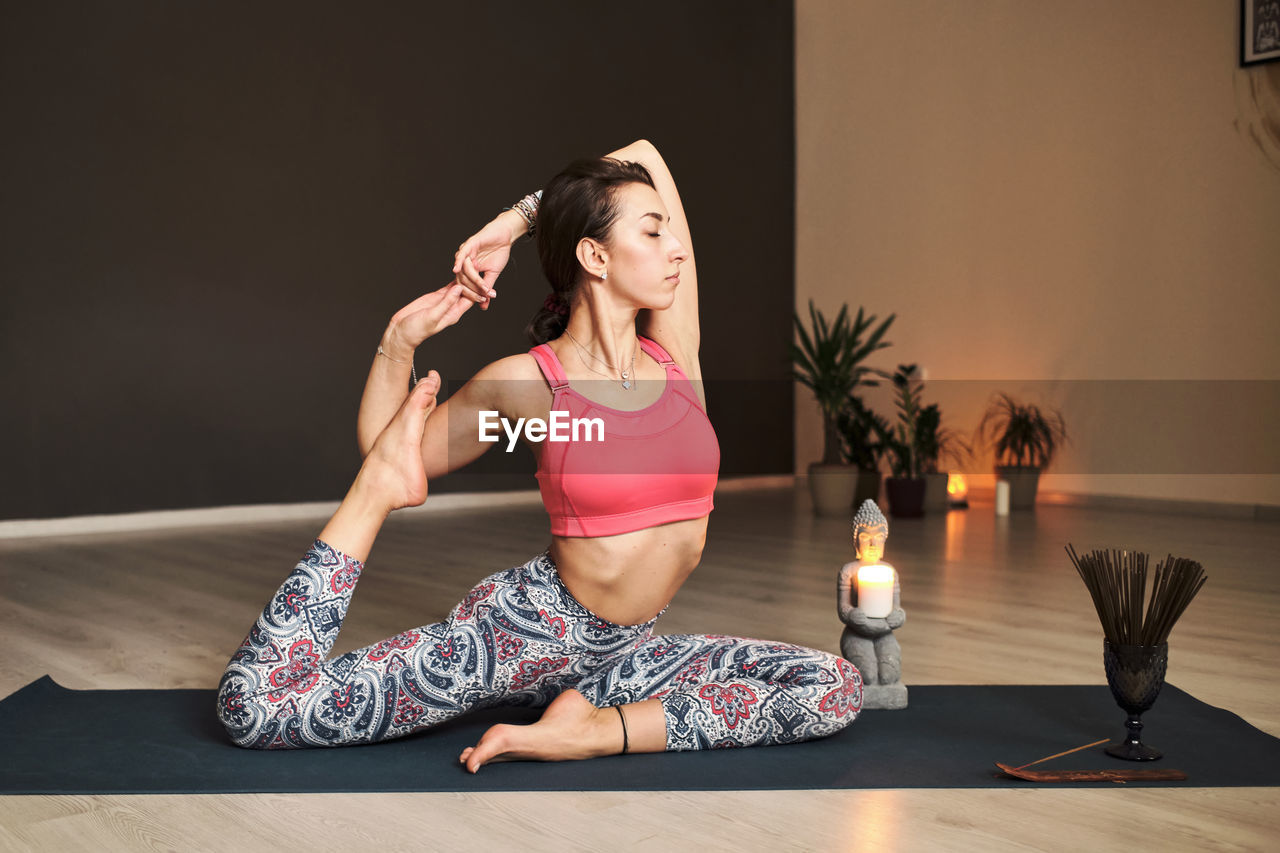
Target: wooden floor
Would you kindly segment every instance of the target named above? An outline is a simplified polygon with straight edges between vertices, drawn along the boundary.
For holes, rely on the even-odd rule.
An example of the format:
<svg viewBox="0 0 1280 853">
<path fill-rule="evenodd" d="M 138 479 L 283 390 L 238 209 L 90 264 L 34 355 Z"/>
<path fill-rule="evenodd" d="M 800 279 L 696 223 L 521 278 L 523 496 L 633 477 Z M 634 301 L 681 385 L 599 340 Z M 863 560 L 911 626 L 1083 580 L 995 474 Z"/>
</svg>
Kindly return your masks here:
<svg viewBox="0 0 1280 853">
<path fill-rule="evenodd" d="M 0 849 L 152 849 L 697 850 L 1275 849 L 1280 840 L 1280 789 L 1276 788 L 1112 790 L 918 790 L 594 793 L 0 797 Z M 1031 513 L 996 519 L 989 503 L 968 510 L 892 524 L 886 558 L 900 569 L 908 620 L 900 635 L 907 684 L 1103 684 L 1100 624 L 1062 548 L 1122 547 L 1200 559 L 1210 580 L 1171 635 L 1168 681 L 1279 736 L 1280 524 L 1044 506 Z M 320 523 L 288 522 L 264 526 L 0 541 L 0 696 L 48 673 L 67 688 L 211 688 L 261 606 L 318 531 Z M 806 497 L 788 488 L 719 493 L 703 562 L 658 625 L 658 633 L 713 632 L 777 639 L 837 652 L 841 628 L 833 604 L 836 570 L 852 555 L 847 522 L 812 518 Z M 541 509 L 518 507 L 393 517 L 372 555 L 336 651 L 356 647 L 440 617 L 484 574 L 521 563 L 547 544 Z"/>
</svg>

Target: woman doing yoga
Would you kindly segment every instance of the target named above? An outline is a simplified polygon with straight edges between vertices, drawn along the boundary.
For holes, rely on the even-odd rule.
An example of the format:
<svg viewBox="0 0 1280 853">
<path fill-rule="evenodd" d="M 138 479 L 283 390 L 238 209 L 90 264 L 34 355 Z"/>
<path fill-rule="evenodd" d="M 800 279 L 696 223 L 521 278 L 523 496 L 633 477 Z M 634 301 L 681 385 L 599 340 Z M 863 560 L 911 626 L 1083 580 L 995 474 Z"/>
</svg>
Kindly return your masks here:
<svg viewBox="0 0 1280 853">
<path fill-rule="evenodd" d="M 219 687 L 218 715 L 235 744 L 256 749 L 370 743 L 417 732 L 473 709 L 503 704 L 546 708 L 533 725 L 494 725 L 459 758 L 471 773 L 493 761 L 578 759 L 610 754 L 787 743 L 823 737 L 851 723 L 862 706 L 859 672 L 840 656 L 788 644 L 714 635 L 653 635 L 655 622 L 701 559 L 718 471 L 719 451 L 701 385 L 696 271 L 689 230 L 674 182 L 656 148 L 642 140 L 600 159 L 576 161 L 535 194 L 503 212 L 457 250 L 453 282 L 414 301 L 393 316 L 373 361 L 359 411 L 358 432 L 364 463 L 342 504 L 306 555 L 273 595 L 227 667 Z M 551 546 L 524 564 L 484 578 L 442 622 L 416 628 L 363 649 L 328 657 L 375 537 L 390 511 L 425 502 L 429 481 L 468 464 L 493 445 L 479 436 L 487 412 L 512 424 L 554 421 L 589 424 L 565 442 L 525 428 L 551 524 Z M 554 290 L 529 328 L 537 347 L 490 363 L 442 405 L 436 403 L 441 378 L 433 370 L 406 393 L 417 348 L 477 304 L 486 309 L 515 239 L 535 228 L 541 265 Z"/>
</svg>

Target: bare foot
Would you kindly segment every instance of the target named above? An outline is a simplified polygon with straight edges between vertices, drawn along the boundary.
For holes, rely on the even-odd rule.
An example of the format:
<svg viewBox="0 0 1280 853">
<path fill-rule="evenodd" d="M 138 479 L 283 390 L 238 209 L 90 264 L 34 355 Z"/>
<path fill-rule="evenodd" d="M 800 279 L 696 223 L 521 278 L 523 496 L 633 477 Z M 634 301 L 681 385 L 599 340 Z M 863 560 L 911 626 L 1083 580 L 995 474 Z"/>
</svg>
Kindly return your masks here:
<svg viewBox="0 0 1280 853">
<path fill-rule="evenodd" d="M 488 729 L 476 746 L 465 749 L 459 759 L 473 774 L 485 763 L 518 760 L 556 761 L 584 759 L 621 752 L 623 743 L 621 722 L 616 711 L 611 708 L 596 709 L 579 691 L 569 689 L 562 693 L 547 707 L 539 721 L 530 725 L 497 724 Z"/>
<path fill-rule="evenodd" d="M 400 409 L 376 440 L 357 477 L 357 484 L 363 489 L 380 496 L 392 509 L 421 505 L 427 497 L 428 486 L 423 465 L 421 445 L 426 419 L 436 407 L 436 394 L 440 387 L 440 376 L 432 369 L 411 391 Z"/>
</svg>

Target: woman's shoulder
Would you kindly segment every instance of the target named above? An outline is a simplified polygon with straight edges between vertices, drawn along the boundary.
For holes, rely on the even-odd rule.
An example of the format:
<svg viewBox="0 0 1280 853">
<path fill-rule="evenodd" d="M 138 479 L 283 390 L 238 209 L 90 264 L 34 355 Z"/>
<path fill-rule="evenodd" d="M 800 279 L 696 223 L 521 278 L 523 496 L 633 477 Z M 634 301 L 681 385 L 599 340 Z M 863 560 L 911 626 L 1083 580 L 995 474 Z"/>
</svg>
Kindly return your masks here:
<svg viewBox="0 0 1280 853">
<path fill-rule="evenodd" d="M 476 372 L 476 379 L 517 379 L 538 378 L 540 374 L 538 370 L 538 363 L 529 352 L 518 352 L 495 361 L 491 361 Z"/>
<path fill-rule="evenodd" d="M 510 416 L 520 417 L 545 410 L 550 396 L 549 388 L 535 359 L 529 352 L 507 356 L 487 364 L 474 375 L 471 381 L 479 388 L 485 389 L 486 398 L 492 401 L 492 406 Z"/>
<path fill-rule="evenodd" d="M 516 380 L 531 379 L 540 380 L 543 375 L 533 355 L 527 352 L 510 355 L 489 363 L 476 373 L 474 378 L 478 380 Z"/>
</svg>

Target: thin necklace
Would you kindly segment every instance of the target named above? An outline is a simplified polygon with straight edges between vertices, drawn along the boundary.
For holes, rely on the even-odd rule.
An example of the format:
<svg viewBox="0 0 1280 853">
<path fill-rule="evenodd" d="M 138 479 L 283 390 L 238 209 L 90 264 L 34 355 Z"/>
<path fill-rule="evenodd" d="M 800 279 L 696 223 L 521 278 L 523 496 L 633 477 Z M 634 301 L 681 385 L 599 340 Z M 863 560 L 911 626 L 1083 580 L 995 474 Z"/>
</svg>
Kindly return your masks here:
<svg viewBox="0 0 1280 853">
<path fill-rule="evenodd" d="M 633 348 L 629 370 L 620 370 L 587 350 L 566 328 L 565 333 L 577 347 L 579 351 L 594 359 L 612 370 L 620 373 L 622 380 L 622 386 L 624 390 L 631 390 L 633 386 L 630 378 L 634 371 L 635 361 L 635 352 Z M 583 359 L 584 365 L 599 375 L 612 379 L 612 375 L 604 374 L 594 368 Z"/>
</svg>

